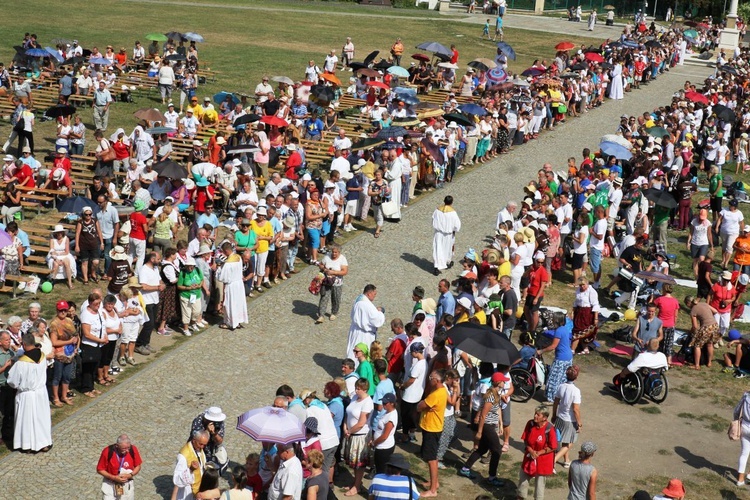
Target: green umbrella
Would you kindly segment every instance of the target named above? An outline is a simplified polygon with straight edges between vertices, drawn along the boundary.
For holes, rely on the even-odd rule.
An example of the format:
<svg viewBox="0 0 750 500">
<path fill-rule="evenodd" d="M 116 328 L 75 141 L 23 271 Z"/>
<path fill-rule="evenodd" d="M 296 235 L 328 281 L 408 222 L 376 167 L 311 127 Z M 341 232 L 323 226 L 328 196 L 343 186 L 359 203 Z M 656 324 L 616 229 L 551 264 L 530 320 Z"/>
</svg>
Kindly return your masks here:
<svg viewBox="0 0 750 500">
<path fill-rule="evenodd" d="M 155 41 L 167 41 L 168 39 L 166 36 L 160 33 L 150 33 L 152 34 L 148 34 L 144 37 L 148 40 Z"/>
<path fill-rule="evenodd" d="M 683 31 L 683 35 L 688 36 L 692 38 L 696 38 L 698 35 L 697 31 L 692 29 L 687 30 Z"/>
<path fill-rule="evenodd" d="M 647 129 L 647 133 L 652 136 L 662 138 L 666 135 L 670 135 L 668 131 L 663 127 L 656 126 Z"/>
</svg>

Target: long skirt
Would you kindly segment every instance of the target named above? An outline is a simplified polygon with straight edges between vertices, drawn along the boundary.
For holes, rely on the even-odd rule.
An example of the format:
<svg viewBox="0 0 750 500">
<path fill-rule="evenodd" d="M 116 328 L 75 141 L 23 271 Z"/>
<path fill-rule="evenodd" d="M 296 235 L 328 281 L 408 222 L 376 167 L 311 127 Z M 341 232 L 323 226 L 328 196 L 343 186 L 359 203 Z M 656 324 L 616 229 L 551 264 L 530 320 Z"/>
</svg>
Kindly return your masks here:
<svg viewBox="0 0 750 500">
<path fill-rule="evenodd" d="M 568 367 L 572 366 L 572 360 L 565 361 L 555 360 L 551 367 L 549 377 L 546 386 L 546 396 L 547 402 L 553 402 L 555 398 L 559 386 L 567 380 L 566 375 L 566 371 Z"/>
<path fill-rule="evenodd" d="M 574 324 L 573 331 L 573 340 L 582 341 L 587 344 L 595 340 L 598 329 L 594 324 L 595 315 L 599 313 L 593 312 L 591 307 L 578 307 L 574 309 L 574 316 L 573 320 Z"/>
<path fill-rule="evenodd" d="M 497 137 L 497 147 L 499 151 L 507 150 L 510 146 L 510 138 L 508 130 L 502 128 L 498 128 Z"/>
<path fill-rule="evenodd" d="M 168 324 L 176 321 L 178 317 L 177 310 L 177 290 L 176 285 L 167 285 L 165 289 L 161 292 L 159 301 L 157 318 L 159 323 L 164 321 Z"/>
<path fill-rule="evenodd" d="M 481 138 L 477 145 L 477 152 L 476 154 L 477 158 L 482 158 L 486 154 L 488 149 L 491 145 L 491 140 L 489 136 Z"/>
</svg>

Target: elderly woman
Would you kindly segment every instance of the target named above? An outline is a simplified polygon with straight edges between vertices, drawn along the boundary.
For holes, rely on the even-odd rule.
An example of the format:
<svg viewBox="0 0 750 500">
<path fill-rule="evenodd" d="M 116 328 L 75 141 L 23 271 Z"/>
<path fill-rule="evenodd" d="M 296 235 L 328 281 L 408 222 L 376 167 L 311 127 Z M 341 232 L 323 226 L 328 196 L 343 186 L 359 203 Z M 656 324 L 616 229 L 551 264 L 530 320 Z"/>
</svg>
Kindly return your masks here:
<svg viewBox="0 0 750 500">
<path fill-rule="evenodd" d="M 138 282 L 137 276 L 129 279 L 128 284 L 121 289 L 118 295 L 118 300 L 116 307 L 118 314 L 122 321 L 122 329 L 121 340 L 119 346 L 118 363 L 122 368 L 128 364 L 135 365 L 134 353 L 135 345 L 141 327 L 145 321 L 144 311 L 140 304 L 138 295 L 134 295 L 134 290 L 137 292 L 141 286 Z"/>
<path fill-rule="evenodd" d="M 374 171 L 374 179 L 369 183 L 368 190 L 368 195 L 371 199 L 371 204 L 373 211 L 376 227 L 374 237 L 378 238 L 382 230 L 384 219 L 384 214 L 382 208 L 382 204 L 390 199 L 390 189 L 388 183 L 383 177 L 384 174 L 382 168 Z M 366 215 L 363 211 L 363 219 Z"/>
<path fill-rule="evenodd" d="M 84 285 L 89 284 L 89 279 L 95 282 L 99 280 L 97 273 L 99 265 L 99 260 L 100 252 L 104 250 L 104 241 L 99 221 L 93 215 L 93 211 L 91 207 L 84 207 L 81 219 L 76 223 L 75 238 L 75 250 L 82 267 L 81 272 Z"/>
<path fill-rule="evenodd" d="M 598 329 L 598 319 L 600 307 L 598 297 L 598 293 L 590 284 L 587 278 L 582 277 L 578 279 L 578 287 L 573 307 L 573 340 L 571 344 L 571 348 L 574 352 L 578 352 L 578 347 L 579 343 L 583 343 L 583 348 L 579 351 L 583 354 L 589 354 L 589 349 L 588 345 L 595 340 Z"/>
<path fill-rule="evenodd" d="M 576 365 L 572 365 L 566 371 L 566 382 L 562 384 L 558 387 L 557 393 L 553 404 L 552 419 L 556 429 L 560 432 L 560 447 L 555 456 L 555 464 L 562 458 L 564 468 L 570 468 L 569 452 L 571 444 L 575 443 L 582 426 L 580 411 L 581 397 L 581 393 L 580 389 L 576 387 L 574 383 L 578 376 L 580 371 L 580 367 Z"/>
<path fill-rule="evenodd" d="M 305 490 L 303 496 L 304 500 L 327 500 L 329 492 L 329 484 L 327 475 L 323 472 L 323 465 L 324 457 L 322 452 L 318 450 L 311 450 L 307 456 L 307 467 L 309 474 L 305 482 Z"/>
<path fill-rule="evenodd" d="M 94 381 L 102 357 L 101 348 L 109 342 L 107 333 L 104 324 L 104 318 L 101 311 L 102 297 L 97 293 L 91 293 L 88 298 L 88 306 L 82 310 L 80 318 L 82 325 L 81 360 L 82 364 L 81 391 L 88 397 L 93 398 L 102 393 L 94 388 Z"/>
<path fill-rule="evenodd" d="M 41 318 L 41 305 L 37 302 L 32 302 L 28 307 L 28 318 L 22 322 L 20 329 L 21 334 L 27 333 L 31 328 L 35 326 L 35 322 Z"/>
<path fill-rule="evenodd" d="M 47 257 L 47 263 L 50 270 L 50 279 L 60 279 L 61 276 L 67 280 L 69 290 L 74 288 L 72 282 L 77 273 L 77 269 L 75 257 L 70 253 L 70 243 L 63 226 L 58 223 L 55 227 L 49 242 L 49 251 Z"/>
<path fill-rule="evenodd" d="M 106 386 L 116 381 L 109 376 L 110 372 L 110 365 L 114 357 L 116 345 L 119 338 L 123 331 L 122 321 L 116 308 L 117 301 L 117 297 L 113 295 L 107 295 L 103 301 L 103 308 L 102 315 L 104 319 L 103 325 L 107 335 L 108 343 L 101 348 L 101 359 L 99 363 L 98 376 L 99 383 Z"/>
<path fill-rule="evenodd" d="M 555 359 L 551 367 L 546 389 L 546 397 L 548 403 L 553 403 L 559 386 L 565 381 L 565 374 L 568 367 L 572 365 L 573 351 L 571 348 L 573 323 L 561 312 L 555 312 L 552 316 L 551 324 L 549 326 L 550 329 L 554 329 L 554 337 L 550 345 L 537 351 L 538 356 L 550 351 L 555 351 Z"/>
<path fill-rule="evenodd" d="M 533 420 L 528 421 L 521 437 L 524 443 L 524 456 L 519 476 L 519 483 L 517 487 L 517 499 L 522 500 L 527 499 L 530 479 L 535 479 L 535 500 L 542 500 L 547 476 L 554 474 L 554 454 L 559 444 L 557 438 L 554 426 L 548 421 L 549 415 L 549 408 L 540 406 L 535 409 Z"/>
<path fill-rule="evenodd" d="M 165 288 L 159 294 L 158 314 L 159 322 L 158 334 L 168 336 L 167 326 L 175 322 L 178 318 L 177 311 L 177 294 L 178 272 L 178 264 L 176 260 L 177 252 L 176 248 L 167 248 L 163 255 L 161 266 L 161 273 Z M 189 333 L 185 336 L 190 336 Z"/>
<path fill-rule="evenodd" d="M 719 282 L 714 283 L 709 294 L 707 301 L 715 311 L 714 318 L 719 327 L 719 332 L 720 336 L 724 336 L 727 332 L 730 326 L 732 305 L 736 299 L 737 295 L 737 285 L 732 283 L 732 272 L 727 270 L 722 272 Z"/>
<path fill-rule="evenodd" d="M 691 334 L 691 338 L 689 346 L 693 348 L 694 360 L 694 364 L 693 369 L 700 370 L 700 361 L 702 354 L 703 347 L 706 346 L 707 354 L 706 366 L 710 368 L 713 356 L 713 344 L 718 341 L 721 337 L 718 324 L 715 318 L 717 310 L 704 302 L 699 302 L 694 296 L 687 296 L 684 300 L 685 305 L 690 309 L 690 314 L 692 325 Z"/>
<path fill-rule="evenodd" d="M 330 256 L 326 255 L 318 265 L 324 276 L 320 292 L 320 298 L 317 318 L 315 323 L 322 323 L 328 308 L 329 300 L 331 303 L 331 310 L 329 320 L 334 321 L 339 311 L 343 288 L 343 278 L 348 274 L 348 262 L 345 256 L 341 252 L 341 247 L 337 244 L 332 244 Z"/>
<path fill-rule="evenodd" d="M 351 400 L 346 409 L 346 416 L 343 429 L 343 434 L 345 438 L 344 447 L 344 459 L 354 470 L 354 483 L 343 495 L 349 497 L 359 495 L 365 470 L 369 460 L 369 450 L 367 446 L 367 438 L 370 430 L 368 424 L 370 415 L 375 407 L 368 393 L 370 386 L 369 380 L 360 377 L 355 384 L 355 393 L 351 396 Z"/>
<path fill-rule="evenodd" d="M 52 404 L 58 408 L 64 403 L 68 405 L 74 405 L 68 397 L 69 385 L 73 378 L 75 369 L 74 358 L 81 340 L 74 323 L 68 316 L 68 303 L 61 299 L 56 306 L 57 312 L 56 316 L 49 325 L 50 338 L 54 351 L 55 362 L 52 380 Z"/>
</svg>

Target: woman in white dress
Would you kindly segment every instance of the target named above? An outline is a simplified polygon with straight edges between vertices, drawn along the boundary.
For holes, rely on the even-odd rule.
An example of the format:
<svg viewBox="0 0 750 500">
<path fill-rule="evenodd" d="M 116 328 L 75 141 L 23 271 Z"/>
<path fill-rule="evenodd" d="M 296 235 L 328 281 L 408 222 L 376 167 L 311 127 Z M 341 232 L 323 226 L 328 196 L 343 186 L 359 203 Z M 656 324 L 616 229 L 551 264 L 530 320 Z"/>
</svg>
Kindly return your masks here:
<svg viewBox="0 0 750 500">
<path fill-rule="evenodd" d="M 58 224 L 55 227 L 49 242 L 49 251 L 47 257 L 47 263 L 50 270 L 50 279 L 66 279 L 68 284 L 69 289 L 73 289 L 72 279 L 77 275 L 77 270 L 75 258 L 70 251 L 70 243 L 63 226 Z"/>
<path fill-rule="evenodd" d="M 609 91 L 609 98 L 619 100 L 624 98 L 623 91 L 622 66 L 622 61 L 619 59 L 615 59 L 614 66 L 612 70 L 610 86 Z"/>
</svg>

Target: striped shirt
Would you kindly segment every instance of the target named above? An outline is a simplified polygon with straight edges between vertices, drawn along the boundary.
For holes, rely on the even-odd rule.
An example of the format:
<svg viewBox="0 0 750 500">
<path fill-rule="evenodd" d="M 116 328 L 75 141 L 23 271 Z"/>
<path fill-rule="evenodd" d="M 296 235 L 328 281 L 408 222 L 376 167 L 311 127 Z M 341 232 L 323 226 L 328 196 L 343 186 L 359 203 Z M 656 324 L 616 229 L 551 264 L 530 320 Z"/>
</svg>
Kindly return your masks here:
<svg viewBox="0 0 750 500">
<path fill-rule="evenodd" d="M 420 496 L 415 483 L 410 477 L 398 475 L 376 474 L 369 489 L 369 494 L 374 496 L 375 499 L 417 500 Z"/>
</svg>

